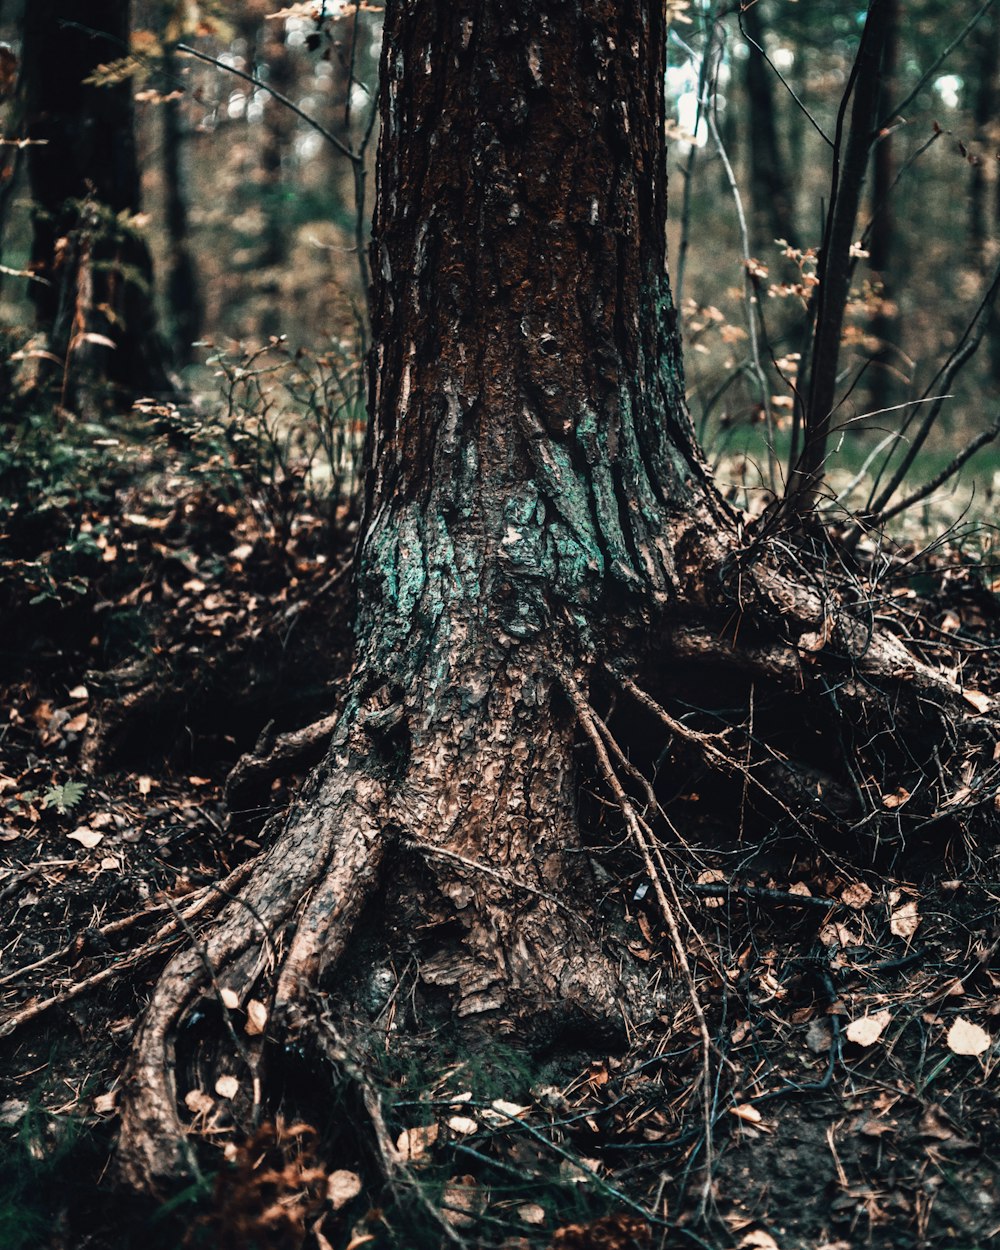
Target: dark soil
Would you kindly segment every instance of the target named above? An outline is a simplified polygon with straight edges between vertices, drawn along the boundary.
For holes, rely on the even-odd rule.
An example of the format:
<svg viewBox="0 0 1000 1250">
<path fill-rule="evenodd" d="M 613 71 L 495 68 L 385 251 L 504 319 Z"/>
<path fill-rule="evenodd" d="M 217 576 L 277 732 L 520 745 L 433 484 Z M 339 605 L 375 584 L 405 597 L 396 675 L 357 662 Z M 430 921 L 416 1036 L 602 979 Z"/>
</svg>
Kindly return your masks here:
<svg viewBox="0 0 1000 1250">
<path fill-rule="evenodd" d="M 446 1038 L 394 1034 L 392 1004 L 410 972 L 400 969 L 388 1001 L 373 1006 L 367 1069 L 392 1137 L 436 1126 L 408 1193 L 389 1192 L 376 1174 L 347 1064 L 337 1130 L 299 1090 L 249 1144 L 227 1129 L 223 1095 L 210 1090 L 191 1128 L 206 1175 L 164 1204 L 137 1204 L 113 1186 L 117 1089 L 137 1020 L 160 967 L 183 936 L 155 937 L 178 909 L 260 849 L 265 815 L 286 805 L 300 777 L 278 777 L 259 813 L 226 811 L 225 776 L 262 733 L 298 728 L 333 710 L 349 660 L 351 515 L 323 516 L 304 499 L 281 540 L 251 499 L 176 475 L 153 463 L 140 486 L 120 483 L 98 500 L 72 492 L 51 515 L 15 511 L 0 590 L 8 630 L 2 658 L 3 724 L 0 734 L 0 903 L 5 923 L 0 992 L 7 1029 L 0 1055 L 0 1243 L 2 1247 L 327 1246 L 707 1246 L 717 1250 L 853 1250 L 854 1246 L 986 1248 L 1000 1233 L 1000 1098 L 994 1072 L 1000 1052 L 1000 862 L 969 835 L 894 849 L 879 876 L 814 845 L 748 845 L 692 781 L 673 797 L 697 846 L 672 852 L 689 920 L 688 953 L 717 1048 L 708 1193 L 698 1037 L 690 1001 L 640 873 L 593 838 L 607 887 L 605 906 L 650 974 L 649 1016 L 631 1022 L 627 1053 L 589 1052 L 584 1038 L 570 1062 L 487 1047 L 480 1053 L 448 1054 Z M 991 691 L 1000 615 L 980 570 L 956 551 L 900 566 L 884 610 L 927 651 L 947 649 L 972 690 Z M 336 1210 L 325 1181 L 336 1167 L 358 1172 L 364 1188 Z M 981 1054 L 959 1054 L 966 1025 L 987 1035 Z M 882 1022 L 866 1045 L 852 1039 L 852 1025 L 869 1016 Z"/>
</svg>

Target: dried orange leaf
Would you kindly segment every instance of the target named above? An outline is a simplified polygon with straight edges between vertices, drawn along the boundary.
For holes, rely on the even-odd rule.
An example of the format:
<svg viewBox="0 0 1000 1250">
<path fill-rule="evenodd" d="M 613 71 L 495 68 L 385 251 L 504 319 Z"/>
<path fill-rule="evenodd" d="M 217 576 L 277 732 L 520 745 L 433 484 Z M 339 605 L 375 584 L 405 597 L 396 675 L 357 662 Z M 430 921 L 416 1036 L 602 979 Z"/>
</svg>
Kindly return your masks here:
<svg viewBox="0 0 1000 1250">
<path fill-rule="evenodd" d="M 750 1104 L 743 1104 L 730 1109 L 732 1114 L 745 1122 L 753 1124 L 760 1124 L 763 1118 L 759 1110 L 754 1106 Z"/>
<path fill-rule="evenodd" d="M 962 1017 L 957 1017 L 949 1029 L 947 1036 L 947 1045 L 952 1052 L 959 1055 L 976 1056 L 983 1054 L 990 1048 L 992 1041 L 991 1035 L 979 1026 L 966 1020 Z"/>
<path fill-rule="evenodd" d="M 861 910 L 872 900 L 873 892 L 869 886 L 862 882 L 854 882 L 845 887 L 842 891 L 840 897 L 842 902 L 854 910 Z"/>
<path fill-rule="evenodd" d="M 462 1135 L 468 1135 L 478 1131 L 479 1126 L 476 1120 L 470 1117 L 464 1116 L 453 1116 L 448 1119 L 447 1124 L 453 1131 Z"/>
<path fill-rule="evenodd" d="M 880 1039 L 891 1020 L 891 1014 L 887 1009 L 872 1015 L 867 1015 L 852 1021 L 846 1028 L 846 1036 L 852 1043 L 864 1047 L 869 1047 Z"/>
<path fill-rule="evenodd" d="M 228 987 L 223 987 L 220 991 L 220 997 L 225 1007 L 230 1010 L 234 1010 L 238 1009 L 240 1002 L 239 997 L 234 990 Z"/>
<path fill-rule="evenodd" d="M 986 694 L 980 691 L 974 690 L 964 690 L 963 695 L 964 699 L 978 712 L 983 714 L 989 711 L 992 706 L 992 699 Z"/>
<path fill-rule="evenodd" d="M 67 721 L 63 728 L 64 732 L 75 733 L 80 733 L 86 728 L 89 718 L 87 713 L 81 713 Z"/>
</svg>

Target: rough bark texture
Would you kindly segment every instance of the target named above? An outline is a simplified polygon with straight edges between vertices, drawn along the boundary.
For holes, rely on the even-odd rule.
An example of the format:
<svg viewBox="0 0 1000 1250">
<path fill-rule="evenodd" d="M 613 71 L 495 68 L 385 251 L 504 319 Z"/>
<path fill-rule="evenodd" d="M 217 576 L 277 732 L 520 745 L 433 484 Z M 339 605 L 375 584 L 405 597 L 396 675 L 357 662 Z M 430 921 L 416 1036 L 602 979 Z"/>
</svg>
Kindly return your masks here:
<svg viewBox="0 0 1000 1250">
<path fill-rule="evenodd" d="M 131 80 L 100 87 L 86 81 L 99 68 L 129 54 L 129 0 L 34 0 L 24 8 L 23 74 L 28 137 L 38 145 L 28 148 L 28 172 L 35 208 L 32 268 L 45 282 L 32 284 L 38 326 L 48 336 L 49 350 L 63 362 L 64 399 L 69 402 L 104 379 L 116 385 L 124 400 L 167 386 L 154 324 L 151 260 L 145 243 L 127 218 L 139 211 L 139 180 L 134 131 Z M 114 350 L 87 336 L 94 335 L 113 341 Z"/>
</svg>

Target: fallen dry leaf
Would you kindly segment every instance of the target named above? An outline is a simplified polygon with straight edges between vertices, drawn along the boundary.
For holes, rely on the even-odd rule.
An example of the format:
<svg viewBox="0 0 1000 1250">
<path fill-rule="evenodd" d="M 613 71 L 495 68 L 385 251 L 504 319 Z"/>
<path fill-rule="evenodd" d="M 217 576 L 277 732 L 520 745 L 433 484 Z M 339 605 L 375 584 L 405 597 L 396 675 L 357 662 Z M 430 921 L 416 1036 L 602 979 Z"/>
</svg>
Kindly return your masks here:
<svg viewBox="0 0 1000 1250">
<path fill-rule="evenodd" d="M 97 1114 L 112 1114 L 116 1109 L 117 1091 L 114 1090 L 95 1096 L 92 1103 L 93 1111 Z"/>
<path fill-rule="evenodd" d="M 190 1090 L 185 1096 L 184 1102 L 189 1111 L 195 1114 L 206 1114 L 212 1110 L 215 1105 L 214 1101 L 208 1093 L 199 1089 Z"/>
<path fill-rule="evenodd" d="M 239 997 L 235 991 L 228 987 L 223 987 L 220 991 L 220 997 L 225 1007 L 229 1010 L 235 1010 L 239 1008 L 240 1004 Z"/>
<path fill-rule="evenodd" d="M 327 1182 L 327 1197 L 334 1211 L 339 1210 L 354 1198 L 360 1194 L 362 1187 L 359 1175 L 349 1170 L 339 1169 L 331 1173 Z"/>
<path fill-rule="evenodd" d="M 904 805 L 911 797 L 910 792 L 903 787 L 899 787 L 895 792 L 882 795 L 882 800 L 883 806 L 890 810 L 898 808 Z"/>
<path fill-rule="evenodd" d="M 479 1126 L 476 1120 L 470 1117 L 464 1116 L 452 1116 L 447 1120 L 448 1125 L 453 1131 L 462 1135 L 468 1135 L 478 1131 Z"/>
<path fill-rule="evenodd" d="M 475 1224 L 475 1215 L 479 1213 L 485 1204 L 485 1199 L 481 1188 L 473 1175 L 450 1178 L 443 1189 L 441 1199 L 442 1213 L 446 1221 L 454 1227 L 468 1228 Z"/>
<path fill-rule="evenodd" d="M 989 711 L 992 705 L 992 699 L 986 694 L 980 691 L 974 690 L 966 690 L 962 692 L 964 698 L 978 713 L 983 714 Z"/>
<path fill-rule="evenodd" d="M 68 720 L 63 727 L 64 732 L 75 733 L 80 733 L 86 728 L 89 719 L 87 713 L 82 713 Z"/>
<path fill-rule="evenodd" d="M 234 1098 L 238 1092 L 239 1088 L 239 1083 L 237 1077 L 230 1075 L 224 1075 L 219 1077 L 215 1084 L 215 1091 L 221 1098 L 228 1099 Z"/>
<path fill-rule="evenodd" d="M 247 1002 L 247 1020 L 245 1026 L 246 1033 L 250 1036 L 258 1036 L 263 1033 L 267 1023 L 268 1013 L 266 1006 L 258 1000 L 252 999 Z"/>
<path fill-rule="evenodd" d="M 759 1110 L 751 1104 L 743 1104 L 730 1109 L 732 1114 L 743 1121 L 753 1124 L 760 1124 L 763 1118 Z"/>
<path fill-rule="evenodd" d="M 438 1127 L 435 1123 L 403 1130 L 396 1141 L 396 1151 L 406 1159 L 411 1160 L 416 1159 L 425 1154 L 428 1148 L 438 1139 Z"/>
<path fill-rule="evenodd" d="M 136 780 L 137 788 L 140 795 L 147 796 L 150 792 L 152 784 L 152 779 L 148 776 L 139 776 Z"/>
<path fill-rule="evenodd" d="M 525 1223 L 536 1226 L 544 1224 L 546 1220 L 546 1213 L 543 1207 L 536 1203 L 528 1203 L 522 1205 L 517 1208 L 517 1212 L 520 1219 Z"/>
<path fill-rule="evenodd" d="M 952 1052 L 959 1055 L 976 1056 L 983 1054 L 990 1048 L 992 1041 L 991 1035 L 979 1026 L 958 1016 L 952 1024 L 947 1035 L 947 1045 Z"/>
<path fill-rule="evenodd" d="M 854 910 L 861 910 L 872 900 L 873 892 L 869 886 L 862 882 L 855 882 L 846 886 L 841 892 L 840 898 L 843 903 Z"/>
<path fill-rule="evenodd" d="M 92 849 L 98 845 L 104 838 L 103 834 L 95 831 L 86 826 L 80 826 L 71 833 L 67 835 L 68 839 L 75 841 L 87 849 Z"/>
<path fill-rule="evenodd" d="M 890 929 L 893 935 L 905 939 L 910 939 L 915 933 L 920 923 L 916 901 L 911 900 L 892 912 L 890 919 Z"/>
<path fill-rule="evenodd" d="M 850 1022 L 846 1029 L 846 1036 L 852 1043 L 864 1047 L 869 1047 L 879 1040 L 892 1018 L 891 1014 L 887 1009 L 872 1015 L 866 1015 Z"/>
<path fill-rule="evenodd" d="M 702 885 L 723 883 L 725 879 L 724 874 L 718 869 L 711 868 L 701 871 L 696 879 L 698 884 Z M 724 906 L 725 900 L 721 897 L 705 897 L 700 900 L 705 908 L 718 908 Z"/>
<path fill-rule="evenodd" d="M 763 1230 L 754 1230 L 745 1235 L 739 1244 L 740 1250 L 779 1250 L 778 1245 L 772 1236 Z"/>
</svg>

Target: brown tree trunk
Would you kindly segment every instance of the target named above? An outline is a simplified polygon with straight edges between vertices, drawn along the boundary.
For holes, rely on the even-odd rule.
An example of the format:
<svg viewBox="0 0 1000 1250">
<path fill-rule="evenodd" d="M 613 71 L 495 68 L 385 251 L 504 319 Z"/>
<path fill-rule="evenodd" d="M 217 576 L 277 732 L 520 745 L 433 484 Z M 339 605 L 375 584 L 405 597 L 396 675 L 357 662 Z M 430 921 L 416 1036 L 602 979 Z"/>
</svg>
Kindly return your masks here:
<svg viewBox="0 0 1000 1250">
<path fill-rule="evenodd" d="M 267 1061 L 282 1045 L 310 1037 L 313 991 L 323 989 L 343 1021 L 363 1020 L 374 984 L 402 961 L 418 970 L 405 997 L 424 1020 L 550 1044 L 568 1029 L 613 1030 L 635 994 L 635 971 L 612 953 L 581 844 L 574 745 L 584 729 L 641 849 L 643 825 L 612 773 L 630 767 L 586 707 L 592 680 L 605 663 L 636 672 L 710 662 L 796 692 L 805 679 L 799 647 L 818 653 L 838 611 L 821 590 L 800 587 L 748 547 L 708 479 L 685 411 L 676 322 L 665 270 L 664 7 L 654 0 L 531 0 L 527 3 L 390 0 L 385 15 L 378 188 L 372 257 L 375 279 L 371 403 L 363 535 L 358 558 L 357 663 L 329 752 L 243 888 L 196 945 L 167 965 L 138 1036 L 122 1109 L 121 1170 L 131 1184 L 151 1185 L 184 1165 L 182 1042 L 189 1013 L 212 1013 L 221 989 L 266 1003 L 272 1048 L 258 1038 L 226 1057 L 225 1031 L 204 1082 L 239 1067 L 235 1114 L 248 1123 L 266 1104 Z M 890 692 L 899 718 L 912 690 L 921 713 L 958 693 L 889 638 L 845 620 L 842 642 L 857 654 L 857 679 L 838 682 L 837 696 L 855 724 L 865 725 L 867 680 Z M 725 763 L 723 751 L 669 718 L 672 733 Z M 768 754 L 766 777 L 793 771 Z M 814 807 L 827 790 L 804 786 Z"/>
<path fill-rule="evenodd" d="M 28 173 L 35 206 L 33 268 L 44 283 L 32 283 L 37 321 L 60 365 L 65 403 L 94 402 L 96 388 L 110 381 L 120 403 L 167 386 L 154 321 L 151 262 L 148 249 L 131 218 L 141 207 L 130 79 L 99 87 L 88 81 L 98 68 L 127 56 L 129 45 L 129 0 L 34 0 L 25 7 L 23 48 L 27 130 L 34 145 L 28 149 Z"/>
</svg>

